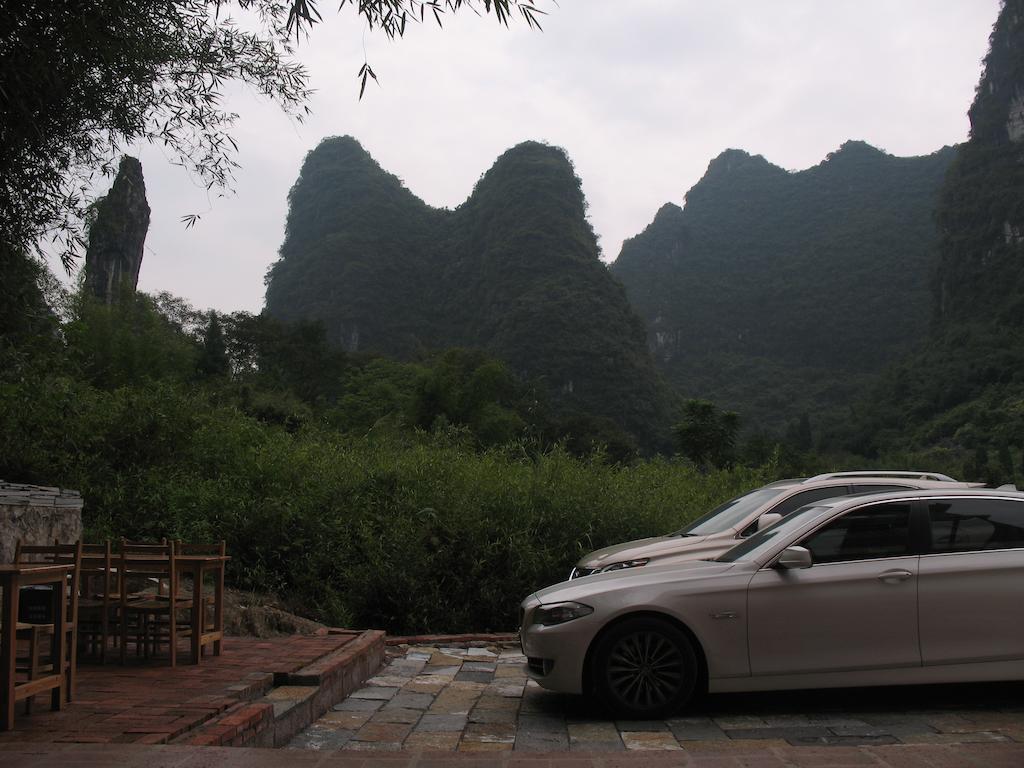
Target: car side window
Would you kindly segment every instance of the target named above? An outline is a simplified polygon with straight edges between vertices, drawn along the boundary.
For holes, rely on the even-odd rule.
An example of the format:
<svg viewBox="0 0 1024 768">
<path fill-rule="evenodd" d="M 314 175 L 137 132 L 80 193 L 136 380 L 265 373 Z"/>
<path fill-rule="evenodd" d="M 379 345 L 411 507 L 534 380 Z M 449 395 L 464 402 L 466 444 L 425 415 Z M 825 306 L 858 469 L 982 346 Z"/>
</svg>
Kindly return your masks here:
<svg viewBox="0 0 1024 768">
<path fill-rule="evenodd" d="M 1024 548 L 1024 504 L 1011 500 L 989 499 L 953 498 L 929 502 L 928 508 L 931 537 L 931 551 L 935 553 L 946 553 L 1020 548 Z"/>
<path fill-rule="evenodd" d="M 782 501 L 774 507 L 767 509 L 766 512 L 779 514 L 785 517 L 800 508 L 828 498 L 847 495 L 850 489 L 846 484 L 837 486 L 813 488 L 796 494 Z"/>
<path fill-rule="evenodd" d="M 908 501 L 873 505 L 854 510 L 829 523 L 809 536 L 800 544 L 810 550 L 814 564 L 831 563 L 901 556 L 909 554 L 909 523 L 911 506 Z"/>
</svg>

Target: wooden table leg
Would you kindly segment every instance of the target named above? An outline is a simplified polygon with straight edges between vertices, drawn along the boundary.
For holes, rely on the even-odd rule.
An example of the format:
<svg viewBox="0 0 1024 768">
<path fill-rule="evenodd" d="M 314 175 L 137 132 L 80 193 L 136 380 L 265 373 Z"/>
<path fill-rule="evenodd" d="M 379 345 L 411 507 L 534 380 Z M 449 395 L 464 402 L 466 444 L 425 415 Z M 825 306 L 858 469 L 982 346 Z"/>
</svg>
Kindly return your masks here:
<svg viewBox="0 0 1024 768">
<path fill-rule="evenodd" d="M 0 731 L 12 730 L 14 726 L 15 702 L 14 696 L 15 680 L 16 632 L 18 608 L 18 590 L 15 579 L 12 577 L 5 580 L 3 584 L 2 613 L 3 625 L 2 638 L 0 638 L 0 689 Z"/>
<path fill-rule="evenodd" d="M 201 659 L 203 624 L 205 609 L 203 602 L 203 593 L 204 571 L 202 565 L 197 565 L 193 574 L 192 623 L 191 629 L 192 633 L 191 641 L 192 659 L 192 664 L 199 664 Z"/>
<path fill-rule="evenodd" d="M 67 597 L 66 593 L 67 587 L 63 577 L 60 582 L 53 584 L 53 631 L 51 652 L 52 672 L 60 676 L 60 684 L 51 692 L 51 710 L 63 710 L 68 693 L 70 669 L 65 667 L 67 639 L 65 629 L 65 620 Z"/>
<path fill-rule="evenodd" d="M 220 636 L 215 640 L 213 645 L 214 651 L 214 656 L 220 656 L 221 652 L 222 642 L 221 638 L 224 630 L 224 619 L 223 615 L 224 601 L 224 592 L 225 570 L 224 563 L 220 562 L 216 572 L 216 578 L 214 590 L 214 631 L 220 633 Z"/>
</svg>

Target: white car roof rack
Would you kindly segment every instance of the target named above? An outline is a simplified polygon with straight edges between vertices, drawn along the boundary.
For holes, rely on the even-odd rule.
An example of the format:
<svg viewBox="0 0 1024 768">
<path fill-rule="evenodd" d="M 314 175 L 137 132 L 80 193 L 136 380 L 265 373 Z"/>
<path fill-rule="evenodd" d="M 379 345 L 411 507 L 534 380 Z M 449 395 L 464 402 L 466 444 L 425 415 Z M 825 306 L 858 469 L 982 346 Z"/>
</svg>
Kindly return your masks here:
<svg viewBox="0 0 1024 768">
<path fill-rule="evenodd" d="M 914 471 L 878 470 L 856 470 L 820 474 L 803 481 L 807 483 L 829 479 L 848 478 L 898 478 L 928 480 L 942 482 L 959 482 L 947 475 L 935 472 Z"/>
</svg>

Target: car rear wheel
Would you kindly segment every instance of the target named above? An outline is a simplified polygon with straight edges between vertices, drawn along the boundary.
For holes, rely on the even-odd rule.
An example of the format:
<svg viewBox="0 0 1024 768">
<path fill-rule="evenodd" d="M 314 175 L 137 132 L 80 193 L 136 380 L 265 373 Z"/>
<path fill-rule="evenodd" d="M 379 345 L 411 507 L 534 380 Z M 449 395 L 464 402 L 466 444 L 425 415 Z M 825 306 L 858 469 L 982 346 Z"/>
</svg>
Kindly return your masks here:
<svg viewBox="0 0 1024 768">
<path fill-rule="evenodd" d="M 644 617 L 625 621 L 615 626 L 601 638 L 595 650 L 592 674 L 596 692 L 606 706 L 620 716 L 636 718 L 658 718 L 680 709 L 692 697 L 698 676 L 697 660 L 692 644 L 685 634 L 667 621 Z"/>
</svg>

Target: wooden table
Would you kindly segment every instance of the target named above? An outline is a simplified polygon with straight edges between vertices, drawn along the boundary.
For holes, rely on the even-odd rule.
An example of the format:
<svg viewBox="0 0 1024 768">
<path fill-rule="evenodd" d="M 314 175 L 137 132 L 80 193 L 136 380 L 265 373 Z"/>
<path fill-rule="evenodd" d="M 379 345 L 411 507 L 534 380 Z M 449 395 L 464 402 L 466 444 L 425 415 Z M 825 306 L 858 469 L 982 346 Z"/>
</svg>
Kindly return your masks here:
<svg viewBox="0 0 1024 768">
<path fill-rule="evenodd" d="M 224 570 L 230 556 L 210 555 L 183 555 L 174 555 L 174 565 L 177 579 L 186 574 L 193 578 L 192 618 L 191 627 L 191 664 L 200 664 L 204 647 L 213 644 L 213 656 L 220 656 L 224 631 Z M 120 555 L 115 555 L 110 562 L 115 570 L 123 561 L 129 576 L 170 576 L 170 558 L 151 555 L 130 555 L 123 559 Z M 213 609 L 214 615 L 212 627 L 206 628 L 206 607 L 204 603 L 204 580 L 208 574 L 214 577 Z M 104 558 L 92 555 L 82 557 L 83 569 L 95 571 L 101 568 Z M 170 642 L 169 653 L 171 666 L 175 666 L 177 653 L 175 642 Z"/>
<path fill-rule="evenodd" d="M 24 586 L 53 584 L 53 627 L 64 628 L 67 580 L 75 568 L 74 564 L 20 564 L 16 565 L 0 565 L 0 586 L 3 590 L 2 607 L 2 628 L 0 640 L 0 731 L 14 729 L 15 702 L 51 690 L 51 709 L 62 710 L 65 699 L 65 654 L 66 632 L 54 631 L 51 650 L 52 674 L 20 683 L 16 681 L 16 653 L 19 593 Z"/>
</svg>

